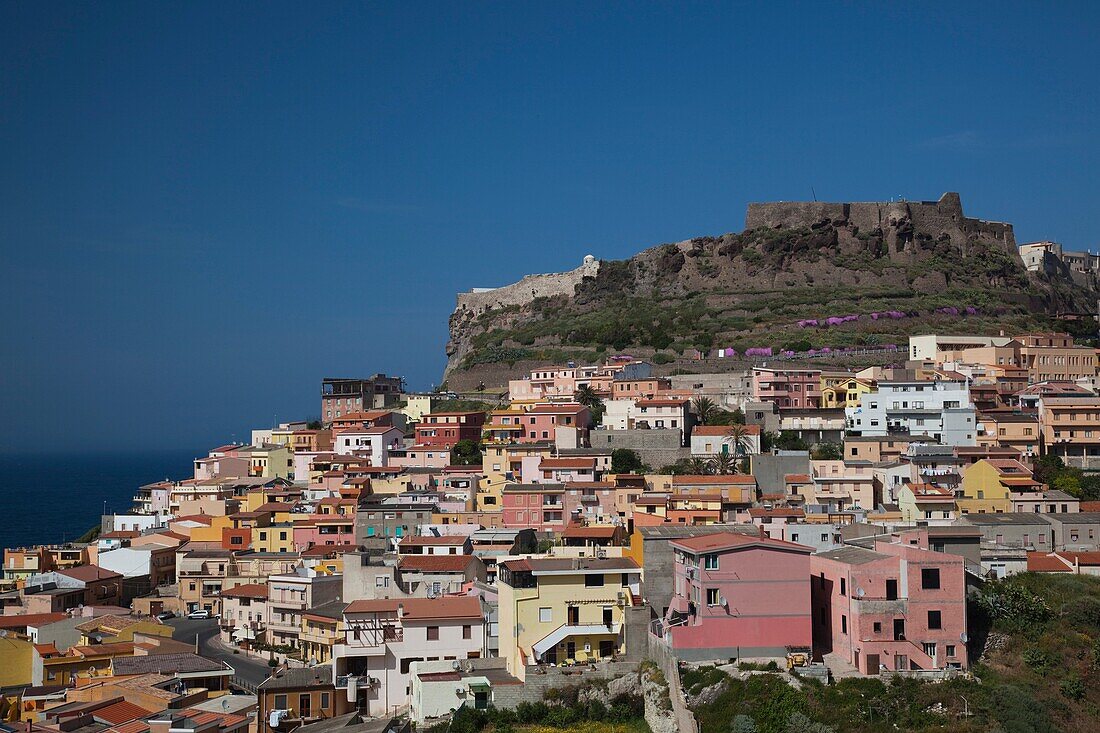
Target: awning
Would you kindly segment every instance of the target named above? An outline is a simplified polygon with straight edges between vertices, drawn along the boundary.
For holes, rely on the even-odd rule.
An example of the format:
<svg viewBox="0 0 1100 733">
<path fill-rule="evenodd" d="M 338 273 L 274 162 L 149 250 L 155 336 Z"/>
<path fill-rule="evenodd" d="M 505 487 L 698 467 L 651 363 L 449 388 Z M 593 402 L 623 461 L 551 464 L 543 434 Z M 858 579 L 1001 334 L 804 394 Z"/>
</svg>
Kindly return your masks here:
<svg viewBox="0 0 1100 733">
<path fill-rule="evenodd" d="M 564 625 L 556 629 L 541 640 L 532 645 L 533 652 L 540 658 L 547 651 L 566 639 L 573 636 L 596 635 L 618 635 L 621 624 L 609 626 L 602 624 L 588 624 L 586 625 Z"/>
</svg>

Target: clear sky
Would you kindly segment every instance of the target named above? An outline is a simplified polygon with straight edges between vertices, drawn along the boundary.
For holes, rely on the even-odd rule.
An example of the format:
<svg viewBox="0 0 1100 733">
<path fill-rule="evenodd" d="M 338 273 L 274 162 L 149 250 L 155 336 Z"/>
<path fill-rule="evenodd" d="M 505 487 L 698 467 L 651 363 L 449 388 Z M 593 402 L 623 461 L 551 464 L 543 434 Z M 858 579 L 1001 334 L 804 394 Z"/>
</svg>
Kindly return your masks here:
<svg viewBox="0 0 1100 733">
<path fill-rule="evenodd" d="M 573 268 L 585 254 L 620 259 L 652 244 L 742 229 L 745 203 L 756 200 L 932 198 L 956 189 L 971 216 L 1015 222 L 1020 241 L 1049 237 L 1078 248 L 1097 247 L 1099 3 L 760 3 L 756 5 L 581 3 L 7 3 L 0 5 L 0 301 L 0 451 L 133 449 L 213 445 L 273 420 L 317 416 L 320 378 L 396 372 L 421 389 L 441 378 L 448 316 L 459 290 L 505 284 L 524 274 Z"/>
</svg>

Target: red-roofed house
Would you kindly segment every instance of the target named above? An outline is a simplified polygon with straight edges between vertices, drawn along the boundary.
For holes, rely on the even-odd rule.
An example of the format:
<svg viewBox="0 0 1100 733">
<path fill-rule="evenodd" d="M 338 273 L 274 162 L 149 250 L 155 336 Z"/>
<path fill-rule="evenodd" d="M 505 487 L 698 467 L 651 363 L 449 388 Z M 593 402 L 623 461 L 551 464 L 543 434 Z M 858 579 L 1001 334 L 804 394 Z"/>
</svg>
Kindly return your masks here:
<svg viewBox="0 0 1100 733">
<path fill-rule="evenodd" d="M 723 426 L 719 425 L 699 425 L 692 428 L 690 442 L 692 456 L 707 458 L 720 454 L 729 455 L 758 455 L 761 451 L 761 425 L 751 425 Z M 741 443 L 740 451 L 736 445 L 737 441 Z M 739 435 L 740 441 L 736 440 Z"/>
<path fill-rule="evenodd" d="M 1031 572 L 1060 573 L 1069 573 L 1085 575 L 1100 576 L 1100 552 L 1081 552 L 1060 551 L 1051 553 L 1037 552 L 1027 552 L 1027 571 Z"/>
<path fill-rule="evenodd" d="M 812 647 L 810 572 L 810 547 L 762 536 L 752 536 L 725 532 L 671 540 L 674 553 L 674 593 L 661 631 L 678 658 L 692 660 L 786 656 L 788 647 Z"/>
</svg>

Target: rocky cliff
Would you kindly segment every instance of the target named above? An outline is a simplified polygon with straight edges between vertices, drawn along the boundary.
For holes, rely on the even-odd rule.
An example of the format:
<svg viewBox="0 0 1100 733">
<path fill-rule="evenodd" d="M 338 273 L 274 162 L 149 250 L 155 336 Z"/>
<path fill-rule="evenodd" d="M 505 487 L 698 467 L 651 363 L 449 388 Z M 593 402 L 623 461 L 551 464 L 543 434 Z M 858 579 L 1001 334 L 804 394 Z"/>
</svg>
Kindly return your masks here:
<svg viewBox="0 0 1100 733">
<path fill-rule="evenodd" d="M 574 359 L 591 361 L 622 350 L 673 367 L 689 362 L 694 370 L 711 371 L 717 354 L 743 356 L 746 350 L 812 352 L 903 343 L 906 335 L 918 331 L 992 332 L 1050 327 L 1053 314 L 1066 311 L 1092 312 L 1097 294 L 1066 279 L 1028 273 L 1019 257 L 1011 225 L 966 217 L 958 194 L 947 193 L 937 201 L 865 203 L 788 202 L 749 204 L 744 231 L 655 246 L 621 262 L 591 259 L 571 272 L 528 277 L 508 287 L 462 294 L 451 317 L 446 380 L 457 389 L 482 381 L 492 387 L 534 365 Z"/>
</svg>

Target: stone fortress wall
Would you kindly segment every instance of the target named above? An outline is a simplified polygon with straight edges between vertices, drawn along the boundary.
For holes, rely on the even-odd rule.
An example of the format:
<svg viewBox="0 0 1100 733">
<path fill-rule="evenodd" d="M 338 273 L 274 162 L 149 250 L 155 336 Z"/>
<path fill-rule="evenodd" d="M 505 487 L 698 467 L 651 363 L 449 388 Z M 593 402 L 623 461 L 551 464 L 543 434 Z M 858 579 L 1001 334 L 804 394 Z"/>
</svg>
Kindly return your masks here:
<svg viewBox="0 0 1100 733">
<path fill-rule="evenodd" d="M 955 244 L 963 245 L 967 237 L 974 236 L 1001 243 L 1006 252 L 1017 254 L 1012 224 L 974 219 L 964 215 L 959 193 L 947 192 L 937 201 L 858 202 L 854 203 L 792 202 L 749 203 L 746 216 L 746 229 L 808 227 L 827 219 L 835 223 L 846 223 L 866 233 L 910 223 L 915 230 L 932 234 L 948 233 Z"/>
<path fill-rule="evenodd" d="M 501 287 L 489 289 L 477 289 L 458 294 L 455 315 L 460 315 L 464 310 L 477 315 L 487 310 L 513 306 L 523 306 L 540 297 L 550 297 L 560 295 L 573 296 L 576 285 L 585 277 L 596 277 L 601 262 L 591 255 L 587 255 L 580 266 L 573 270 L 565 272 L 531 275 L 526 276 L 517 282 Z"/>
</svg>

